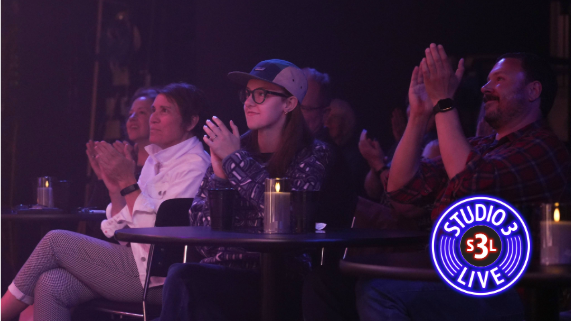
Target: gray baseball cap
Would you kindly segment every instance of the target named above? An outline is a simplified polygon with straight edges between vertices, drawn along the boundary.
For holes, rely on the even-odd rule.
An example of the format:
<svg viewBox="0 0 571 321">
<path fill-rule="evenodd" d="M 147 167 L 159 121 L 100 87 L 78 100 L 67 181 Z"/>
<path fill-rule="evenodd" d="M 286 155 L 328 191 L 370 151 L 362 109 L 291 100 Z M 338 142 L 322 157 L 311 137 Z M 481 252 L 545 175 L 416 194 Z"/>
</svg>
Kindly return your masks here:
<svg viewBox="0 0 571 321">
<path fill-rule="evenodd" d="M 297 98 L 300 103 L 305 96 L 308 87 L 307 80 L 302 70 L 295 65 L 287 61 L 276 59 L 271 59 L 259 63 L 248 73 L 236 71 L 228 73 L 228 78 L 235 83 L 246 86 L 249 80 L 253 79 L 257 79 L 269 82 L 277 85 L 283 88 Z"/>
</svg>

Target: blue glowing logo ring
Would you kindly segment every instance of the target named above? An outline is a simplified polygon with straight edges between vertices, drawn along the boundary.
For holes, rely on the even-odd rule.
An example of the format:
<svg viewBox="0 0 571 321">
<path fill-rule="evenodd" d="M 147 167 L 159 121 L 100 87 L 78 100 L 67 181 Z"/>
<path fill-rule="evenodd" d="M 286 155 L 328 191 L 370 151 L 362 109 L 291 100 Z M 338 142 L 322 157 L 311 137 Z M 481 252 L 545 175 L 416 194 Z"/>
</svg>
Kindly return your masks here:
<svg viewBox="0 0 571 321">
<path fill-rule="evenodd" d="M 512 206 L 500 199 L 488 196 L 474 196 L 457 201 L 449 206 L 439 218 L 431 233 L 430 247 L 432 262 L 442 280 L 454 289 L 462 293 L 473 296 L 488 296 L 500 293 L 508 289 L 518 281 L 528 267 L 531 255 L 531 240 L 529 230 L 527 225 L 521 216 Z"/>
</svg>

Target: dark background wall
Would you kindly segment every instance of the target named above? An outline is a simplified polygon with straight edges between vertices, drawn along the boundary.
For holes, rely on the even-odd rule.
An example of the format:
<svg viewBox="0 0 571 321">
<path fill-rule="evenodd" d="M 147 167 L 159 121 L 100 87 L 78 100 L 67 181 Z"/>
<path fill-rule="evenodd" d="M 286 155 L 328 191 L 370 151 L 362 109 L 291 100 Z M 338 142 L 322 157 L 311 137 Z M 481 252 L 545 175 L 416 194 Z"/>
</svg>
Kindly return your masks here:
<svg viewBox="0 0 571 321">
<path fill-rule="evenodd" d="M 226 121 L 234 119 L 243 132 L 246 128 L 241 106 L 236 97 L 236 89 L 224 76 L 232 70 L 248 71 L 259 61 L 272 58 L 289 60 L 301 67 L 310 66 L 330 74 L 334 84 L 335 96 L 349 101 L 356 110 L 359 129 L 366 128 L 387 147 L 392 144 L 389 115 L 393 108 L 403 105 L 412 69 L 420 60 L 424 49 L 431 41 L 444 44 L 448 52 L 456 57 L 475 56 L 495 56 L 508 51 L 531 51 L 547 56 L 549 49 L 549 2 L 537 0 L 473 1 L 402 1 L 294 0 L 285 2 L 216 0 L 210 1 L 124 1 L 105 3 L 103 25 L 108 27 L 117 11 L 128 9 L 132 23 L 138 26 L 142 41 L 141 49 L 130 56 L 134 84 L 139 70 L 144 69 L 148 61 L 153 86 L 176 81 L 188 81 L 204 89 L 211 101 L 214 114 Z M 64 0 L 54 2 L 37 0 L 2 0 L 2 206 L 33 203 L 32 185 L 34 177 L 48 175 L 73 181 L 72 198 L 76 206 L 82 206 L 86 172 L 85 143 L 88 138 L 97 2 Z M 102 101 L 112 89 L 108 64 L 102 55 L 96 139 L 102 139 L 104 118 Z M 480 78 L 476 77 L 475 86 L 483 85 Z M 16 179 L 11 186 L 12 173 Z"/>
</svg>

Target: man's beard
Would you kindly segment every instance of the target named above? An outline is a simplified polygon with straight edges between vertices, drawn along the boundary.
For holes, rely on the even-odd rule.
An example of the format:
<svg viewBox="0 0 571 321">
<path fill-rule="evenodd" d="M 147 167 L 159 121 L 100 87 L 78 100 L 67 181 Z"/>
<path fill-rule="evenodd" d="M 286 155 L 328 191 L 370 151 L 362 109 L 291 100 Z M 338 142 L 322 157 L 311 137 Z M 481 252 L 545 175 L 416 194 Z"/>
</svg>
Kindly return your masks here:
<svg viewBox="0 0 571 321">
<path fill-rule="evenodd" d="M 525 112 L 525 102 L 521 88 L 511 96 L 507 98 L 501 98 L 490 94 L 484 95 L 484 102 L 491 101 L 497 101 L 495 110 L 485 109 L 484 120 L 496 131 L 507 124 L 512 120 Z"/>
</svg>

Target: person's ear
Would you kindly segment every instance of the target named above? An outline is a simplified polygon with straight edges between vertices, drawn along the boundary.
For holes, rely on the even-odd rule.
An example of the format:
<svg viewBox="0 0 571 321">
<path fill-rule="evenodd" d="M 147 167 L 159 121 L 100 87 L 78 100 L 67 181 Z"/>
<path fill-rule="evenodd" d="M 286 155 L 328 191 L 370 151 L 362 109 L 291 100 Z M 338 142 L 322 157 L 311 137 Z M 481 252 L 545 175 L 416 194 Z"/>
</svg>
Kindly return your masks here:
<svg viewBox="0 0 571 321">
<path fill-rule="evenodd" d="M 291 96 L 285 99 L 287 100 L 285 101 L 286 105 L 284 109 L 284 111 L 286 114 L 291 112 L 292 111 L 297 107 L 298 103 L 298 99 L 294 96 Z"/>
<path fill-rule="evenodd" d="M 189 132 L 198 124 L 199 120 L 199 116 L 195 115 L 191 117 L 193 118 L 192 119 L 191 122 L 185 126 L 185 130 L 188 132 Z"/>
<path fill-rule="evenodd" d="M 526 85 L 526 93 L 528 101 L 532 102 L 540 98 L 540 97 L 542 90 L 542 84 L 538 81 L 533 81 Z"/>
</svg>

